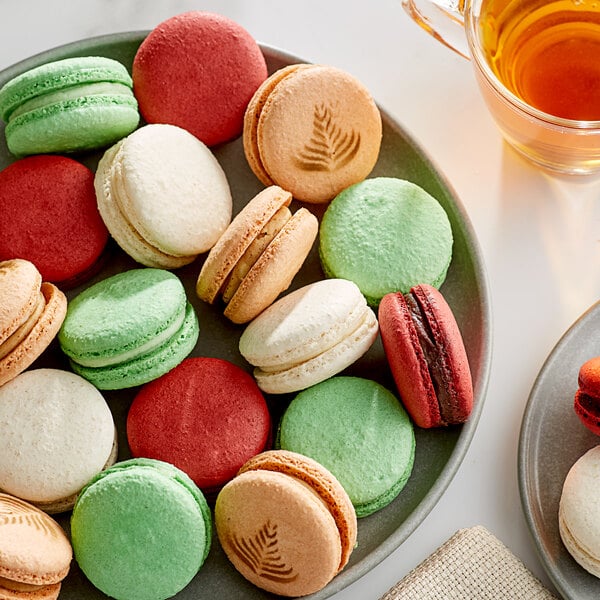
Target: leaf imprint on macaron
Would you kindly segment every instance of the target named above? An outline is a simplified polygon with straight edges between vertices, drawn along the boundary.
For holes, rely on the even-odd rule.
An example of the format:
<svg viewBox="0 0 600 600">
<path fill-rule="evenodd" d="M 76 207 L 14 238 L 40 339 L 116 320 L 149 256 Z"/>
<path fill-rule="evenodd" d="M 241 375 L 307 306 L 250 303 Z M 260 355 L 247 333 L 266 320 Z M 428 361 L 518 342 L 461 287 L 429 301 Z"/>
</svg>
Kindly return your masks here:
<svg viewBox="0 0 600 600">
<path fill-rule="evenodd" d="M 0 497 L 0 527 L 8 525 L 26 525 L 44 533 L 45 534 L 52 537 L 58 537 L 59 533 L 54 526 L 54 522 L 50 521 L 46 516 L 19 499 L 6 497 Z"/>
<path fill-rule="evenodd" d="M 353 129 L 345 130 L 336 120 L 335 110 L 330 106 L 322 103 L 314 106 L 313 119 L 313 128 L 311 138 L 303 147 L 295 161 L 298 167 L 307 171 L 326 171 L 333 172 L 347 165 L 356 155 L 360 146 L 360 132 Z"/>
<path fill-rule="evenodd" d="M 293 571 L 293 567 L 288 567 L 282 557 L 278 546 L 277 531 L 277 525 L 272 525 L 268 522 L 252 537 L 239 537 L 234 534 L 230 537 L 230 544 L 237 557 L 258 576 L 279 583 L 286 583 L 295 581 L 299 575 Z"/>
</svg>

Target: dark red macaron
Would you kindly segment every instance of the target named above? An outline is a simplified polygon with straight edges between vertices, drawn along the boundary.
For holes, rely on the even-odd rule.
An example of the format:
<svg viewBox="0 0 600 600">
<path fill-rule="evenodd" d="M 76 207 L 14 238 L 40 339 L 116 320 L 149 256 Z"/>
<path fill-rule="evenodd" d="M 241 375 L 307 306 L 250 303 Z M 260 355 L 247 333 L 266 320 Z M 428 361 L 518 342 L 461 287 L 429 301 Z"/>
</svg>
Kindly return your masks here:
<svg viewBox="0 0 600 600">
<path fill-rule="evenodd" d="M 402 401 L 416 425 L 425 428 L 453 425 L 463 423 L 468 419 L 473 407 L 473 390 L 471 373 L 464 343 L 453 313 L 440 291 L 429 285 L 421 284 L 414 287 L 405 295 L 399 292 L 386 294 L 380 303 L 378 313 L 381 337 L 388 362 Z"/>
<path fill-rule="evenodd" d="M 585 427 L 596 435 L 600 435 L 600 356 L 588 360 L 580 367 L 578 377 L 578 389 L 575 394 L 574 401 L 574 408 L 575 412 Z"/>
<path fill-rule="evenodd" d="M 129 410 L 126 425 L 128 442 L 133 456 L 158 459 L 173 464 L 188 474 L 208 497 L 212 497 L 231 478 L 248 459 L 266 449 L 271 440 L 271 418 L 265 399 L 251 375 L 229 361 L 215 358 L 195 357 L 186 359 L 167 374 L 143 386 L 135 397 Z"/>
<path fill-rule="evenodd" d="M 18 258 L 25 259 L 35 264 L 44 281 L 52 282 L 62 287 L 72 287 L 94 274 L 110 235 L 98 212 L 94 187 L 94 174 L 89 168 L 74 159 L 56 155 L 36 155 L 16 161 L 0 172 L 0 261 Z"/>
<path fill-rule="evenodd" d="M 152 30 L 139 47 L 133 61 L 132 74 L 134 89 L 141 113 L 147 123 L 168 123 L 186 129 L 210 147 L 241 135 L 245 110 L 254 93 L 267 76 L 266 62 L 259 46 L 249 32 L 235 22 L 223 16 L 203 11 L 190 11 L 167 19 Z"/>
</svg>

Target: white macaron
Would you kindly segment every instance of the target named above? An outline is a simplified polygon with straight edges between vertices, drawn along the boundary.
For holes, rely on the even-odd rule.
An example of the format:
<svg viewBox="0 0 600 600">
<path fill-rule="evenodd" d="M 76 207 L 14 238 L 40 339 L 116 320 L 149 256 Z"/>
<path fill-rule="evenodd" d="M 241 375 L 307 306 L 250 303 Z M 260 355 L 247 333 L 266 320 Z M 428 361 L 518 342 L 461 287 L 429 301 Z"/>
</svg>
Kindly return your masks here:
<svg viewBox="0 0 600 600">
<path fill-rule="evenodd" d="M 169 124 L 151 124 L 140 128 L 107 150 L 99 162 L 94 181 L 99 211 L 112 236 L 125 252 L 144 266 L 162 268 L 177 268 L 190 263 L 200 254 L 209 250 L 229 225 L 232 214 L 232 198 L 227 178 L 219 162 L 207 146 L 184 129 Z"/>
<path fill-rule="evenodd" d="M 115 424 L 110 410 L 103 396 L 93 385 L 74 373 L 57 369 L 42 368 L 25 371 L 0 388 L 0 490 L 27 501 L 50 513 L 62 512 L 73 507 L 76 495 L 91 478 L 115 461 L 117 452 Z"/>
<path fill-rule="evenodd" d="M 254 375 L 259 386 L 264 392 L 276 394 L 292 392 L 307 388 L 340 372 L 360 358 L 371 347 L 378 335 L 378 325 L 376 317 L 356 284 L 345 279 L 325 279 L 302 287 L 281 298 L 250 322 L 240 337 L 239 346 L 240 352 L 249 363 L 255 366 Z"/>
<path fill-rule="evenodd" d="M 559 530 L 561 538 L 568 551 L 579 565 L 596 577 L 600 577 L 600 497 L 598 485 L 600 478 L 600 444 L 590 449 L 577 460 L 570 469 L 564 481 L 559 507 Z"/>
</svg>

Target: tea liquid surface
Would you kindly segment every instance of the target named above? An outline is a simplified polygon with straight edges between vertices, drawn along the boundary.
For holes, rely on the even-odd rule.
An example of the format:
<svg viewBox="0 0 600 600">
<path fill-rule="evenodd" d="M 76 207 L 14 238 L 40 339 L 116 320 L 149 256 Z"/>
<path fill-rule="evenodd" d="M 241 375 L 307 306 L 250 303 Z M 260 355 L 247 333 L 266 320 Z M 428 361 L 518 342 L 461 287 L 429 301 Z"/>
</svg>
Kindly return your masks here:
<svg viewBox="0 0 600 600">
<path fill-rule="evenodd" d="M 550 3 L 528 0 L 484 0 L 480 18 L 480 31 L 489 65 L 505 86 L 524 101 L 540 110 L 558 117 L 579 120 L 600 120 L 600 3 L 583 0 L 562 0 Z"/>
</svg>

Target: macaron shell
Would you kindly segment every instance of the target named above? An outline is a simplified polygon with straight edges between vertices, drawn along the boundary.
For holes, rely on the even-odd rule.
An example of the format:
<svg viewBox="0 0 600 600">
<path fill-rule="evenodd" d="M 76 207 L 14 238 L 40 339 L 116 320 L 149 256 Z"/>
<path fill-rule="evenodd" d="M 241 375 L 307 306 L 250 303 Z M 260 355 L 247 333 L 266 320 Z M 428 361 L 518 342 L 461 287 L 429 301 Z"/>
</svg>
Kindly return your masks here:
<svg viewBox="0 0 600 600">
<path fill-rule="evenodd" d="M 233 219 L 225 231 L 212 248 L 203 264 L 197 281 L 196 292 L 200 299 L 210 303 L 214 302 L 228 275 L 262 229 L 275 213 L 283 206 L 287 206 L 291 203 L 292 197 L 290 193 L 276 186 L 271 186 L 264 189 L 251 199 Z"/>
<path fill-rule="evenodd" d="M 596 577 L 600 577 L 600 503 L 597 492 L 600 473 L 600 446 L 595 446 L 579 458 L 570 469 L 564 481 L 559 506 L 559 532 L 562 540 L 569 552 L 580 565 Z"/>
<path fill-rule="evenodd" d="M 109 596 L 134 600 L 160 600 L 173 596 L 188 584 L 203 564 L 211 539 L 210 522 L 206 518 L 208 508 L 203 497 L 183 472 L 159 461 L 132 461 L 118 463 L 91 481 L 78 498 L 71 519 L 71 534 L 75 557 L 80 567 L 93 584 Z"/>
<path fill-rule="evenodd" d="M 224 310 L 225 316 L 235 323 L 246 323 L 254 318 L 275 301 L 277 297 L 291 285 L 292 281 L 307 257 L 318 233 L 318 219 L 306 209 L 300 208 L 287 222 L 245 276 Z"/>
<path fill-rule="evenodd" d="M 215 507 L 215 521 L 218 537 L 227 556 L 242 575 L 260 588 L 273 593 L 291 597 L 307 595 L 324 587 L 337 574 L 341 556 L 340 538 L 336 524 L 332 516 L 317 494 L 300 481 L 281 473 L 259 470 L 242 473 L 224 487 L 217 499 Z"/>
<path fill-rule="evenodd" d="M 416 425 L 425 428 L 437 427 L 443 424 L 436 393 L 429 372 L 425 356 L 420 344 L 417 332 L 404 297 L 401 293 L 384 295 L 378 309 L 378 316 L 382 340 L 387 359 L 403 403 Z"/>
<path fill-rule="evenodd" d="M 367 306 L 364 298 L 354 283 L 347 280 L 335 279 L 324 279 L 294 290 L 278 300 L 248 325 L 240 337 L 239 346 L 240 352 L 250 364 L 271 370 L 301 363 L 314 357 L 333 346 L 353 331 L 364 318 Z"/>
<path fill-rule="evenodd" d="M 49 516 L 25 501 L 4 493 L 0 492 L 0 577 L 25 584 L 41 586 L 49 586 L 49 590 L 40 589 L 41 598 L 57 598 L 60 587 L 60 583 L 66 576 L 69 570 L 72 557 L 71 545 L 63 529 Z"/>
<path fill-rule="evenodd" d="M 264 168 L 261 161 L 258 143 L 257 128 L 262 110 L 270 94 L 281 80 L 298 69 L 307 67 L 310 65 L 302 64 L 294 64 L 283 67 L 272 74 L 261 84 L 254 94 L 249 103 L 245 112 L 243 126 L 243 146 L 246 158 L 250 167 L 260 181 L 266 186 L 273 185 L 273 181 Z"/>
<path fill-rule="evenodd" d="M 597 398 L 591 396 L 586 394 L 581 390 L 577 390 L 574 399 L 574 410 L 583 425 L 590 431 L 596 435 L 600 435 L 600 403 Z"/>
<path fill-rule="evenodd" d="M 142 387 L 130 407 L 127 418 L 127 436 L 132 455 L 159 459 L 170 463 L 185 471 L 206 494 L 212 494 L 229 481 L 249 458 L 264 450 L 271 437 L 271 418 L 264 398 L 250 374 L 228 361 L 206 357 L 196 357 L 187 359 L 164 376 Z"/>
<path fill-rule="evenodd" d="M 357 522 L 355 510 L 348 495 L 337 479 L 322 465 L 307 456 L 283 450 L 271 450 L 260 453 L 249 460 L 240 468 L 240 473 L 259 470 L 273 471 L 286 474 L 303 482 L 313 489 L 321 498 L 330 511 L 339 530 L 342 551 L 338 572 L 342 570 L 347 563 L 356 544 L 357 534 Z"/>
<path fill-rule="evenodd" d="M 311 68 L 295 70 L 279 81 L 269 95 L 261 111 L 256 134 L 262 166 L 272 180 L 291 192 L 297 200 L 315 203 L 328 202 L 343 189 L 368 177 L 378 158 L 382 133 L 381 115 L 370 94 L 362 84 L 347 72 L 325 65 L 312 65 Z"/>
<path fill-rule="evenodd" d="M 113 160 L 113 184 L 119 192 L 115 198 L 122 212 L 141 236 L 163 253 L 175 256 L 195 256 L 210 249 L 230 223 L 232 211 L 232 200 L 227 178 L 217 159 L 205 145 L 184 129 L 166 124 L 145 125 L 131 134 L 120 146 Z"/>
<path fill-rule="evenodd" d="M 68 371 L 44 368 L 28 370 L 0 387 L 0 489 L 41 507 L 52 508 L 55 502 L 74 497 L 90 479 L 105 467 L 113 452 L 115 444 L 115 427 L 110 409 L 99 391 L 87 381 Z"/>
<path fill-rule="evenodd" d="M 445 279 L 452 257 L 453 237 L 449 218 L 440 203 L 423 189 L 412 182 L 390 177 L 377 177 L 360 182 L 342 191 L 327 208 L 321 222 L 319 241 L 319 256 L 326 276 L 349 279 L 357 284 L 371 306 L 377 306 L 383 296 L 387 293 L 399 291 L 406 294 L 413 286 L 423 283 L 439 288 Z"/>
<path fill-rule="evenodd" d="M 31 262 L 21 259 L 13 259 L 0 262 L 0 345 L 6 341 L 30 316 L 38 302 L 42 280 L 40 273 Z"/>
<path fill-rule="evenodd" d="M 238 24 L 223 16 L 202 11 L 189 11 L 166 20 L 153 29 L 140 46 L 134 58 L 132 72 L 135 91 L 143 117 L 150 123 L 170 123 L 185 128 L 210 147 L 241 135 L 245 108 L 257 89 L 267 76 L 266 63 L 259 46 L 249 33 Z"/>
<path fill-rule="evenodd" d="M 71 366 L 75 373 L 81 375 L 101 390 L 109 390 L 129 388 L 145 384 L 163 375 L 176 366 L 190 354 L 195 347 L 199 334 L 199 322 L 193 306 L 187 302 L 184 321 L 177 334 L 153 351 L 145 354 L 138 358 L 114 365 L 105 367 L 84 367 L 71 360 Z"/>
<path fill-rule="evenodd" d="M 388 390 L 374 381 L 358 377 L 336 376 L 300 392 L 289 404 L 281 419 L 277 447 L 309 456 L 329 470 L 339 481 L 348 494 L 359 518 L 372 514 L 390 503 L 403 489 L 412 471 L 415 452 L 415 439 L 413 425 L 397 398 Z"/>
<path fill-rule="evenodd" d="M 93 172 L 84 165 L 68 157 L 48 155 L 38 155 L 16 161 L 0 172 L 0 203 L 2 207 L 0 214 L 0 261 L 18 257 L 29 260 L 38 268 L 43 280 L 62 286 L 81 281 L 82 277 L 90 276 L 101 258 L 108 239 L 108 232 L 97 209 Z"/>
<path fill-rule="evenodd" d="M 441 292 L 432 286 L 425 284 L 413 286 L 408 297 L 414 297 L 418 303 L 425 322 L 424 334 L 435 349 L 429 360 L 431 373 L 435 368 L 441 373 L 437 378 L 437 395 L 442 419 L 445 424 L 460 424 L 467 420 L 473 408 L 473 394 L 472 379 L 468 359 L 460 330 L 450 307 Z"/>
<path fill-rule="evenodd" d="M 378 324 L 376 316 L 371 310 L 367 309 L 364 322 L 349 335 L 334 346 L 312 358 L 299 364 L 278 370 L 266 370 L 256 367 L 253 374 L 260 388 L 267 393 L 278 394 L 293 392 L 304 389 L 321 382 L 341 372 L 351 365 L 367 352 L 376 340 L 378 333 Z"/>
<path fill-rule="evenodd" d="M 8 150 L 16 156 L 51 153 L 65 153 L 85 151 L 107 146 L 128 134 L 137 127 L 139 120 L 136 98 L 118 95 L 84 97 L 68 100 L 22 114 L 12 119 L 5 128 Z"/>
<path fill-rule="evenodd" d="M 27 336 L 23 339 L 19 345 L 0 361 L 0 385 L 8 382 L 30 366 L 50 344 L 57 335 L 65 318 L 67 309 L 67 298 L 57 287 L 44 281 L 41 286 L 41 292 L 44 298 L 46 305 L 40 317 Z"/>
<path fill-rule="evenodd" d="M 94 182 L 98 208 L 103 220 L 112 236 L 126 253 L 139 263 L 149 267 L 171 269 L 177 269 L 193 261 L 194 257 L 177 257 L 166 254 L 160 251 L 140 236 L 127 220 L 121 211 L 113 196 L 111 185 L 111 171 L 114 158 L 123 142 L 122 140 L 107 150 L 98 163 Z"/>
</svg>

